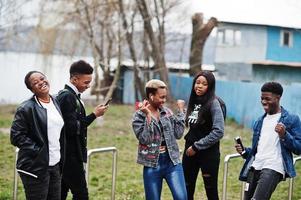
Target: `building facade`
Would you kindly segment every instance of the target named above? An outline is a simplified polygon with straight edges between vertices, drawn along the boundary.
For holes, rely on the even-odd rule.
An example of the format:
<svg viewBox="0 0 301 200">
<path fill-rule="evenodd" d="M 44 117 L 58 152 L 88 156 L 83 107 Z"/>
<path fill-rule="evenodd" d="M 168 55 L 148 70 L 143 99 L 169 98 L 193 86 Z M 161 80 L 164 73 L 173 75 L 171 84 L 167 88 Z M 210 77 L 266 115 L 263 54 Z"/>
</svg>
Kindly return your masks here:
<svg viewBox="0 0 301 200">
<path fill-rule="evenodd" d="M 218 25 L 215 38 L 215 45 L 214 64 L 218 72 L 219 76 L 226 80 L 254 81 L 261 82 L 275 80 L 284 83 L 301 82 L 301 29 L 283 27 L 277 26 L 250 24 L 246 24 L 220 21 Z"/>
</svg>

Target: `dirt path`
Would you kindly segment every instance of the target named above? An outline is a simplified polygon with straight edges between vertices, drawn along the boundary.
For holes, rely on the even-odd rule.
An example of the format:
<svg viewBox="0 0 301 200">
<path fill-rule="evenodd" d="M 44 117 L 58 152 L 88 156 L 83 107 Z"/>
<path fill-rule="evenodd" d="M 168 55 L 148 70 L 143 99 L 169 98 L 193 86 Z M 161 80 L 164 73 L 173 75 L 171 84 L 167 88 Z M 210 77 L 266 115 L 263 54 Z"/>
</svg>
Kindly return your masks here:
<svg viewBox="0 0 301 200">
<path fill-rule="evenodd" d="M 9 134 L 10 132 L 10 128 L 0 128 L 0 134 Z"/>
</svg>

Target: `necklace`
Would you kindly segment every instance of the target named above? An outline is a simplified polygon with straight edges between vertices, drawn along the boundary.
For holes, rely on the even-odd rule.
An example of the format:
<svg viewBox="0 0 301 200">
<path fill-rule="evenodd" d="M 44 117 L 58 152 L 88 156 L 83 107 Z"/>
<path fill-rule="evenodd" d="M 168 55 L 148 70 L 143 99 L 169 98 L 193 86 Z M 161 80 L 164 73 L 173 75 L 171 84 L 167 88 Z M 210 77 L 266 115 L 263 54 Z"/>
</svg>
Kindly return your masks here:
<svg viewBox="0 0 301 200">
<path fill-rule="evenodd" d="M 50 103 L 50 97 L 48 100 L 44 100 L 40 98 L 37 99 L 43 103 Z"/>
</svg>

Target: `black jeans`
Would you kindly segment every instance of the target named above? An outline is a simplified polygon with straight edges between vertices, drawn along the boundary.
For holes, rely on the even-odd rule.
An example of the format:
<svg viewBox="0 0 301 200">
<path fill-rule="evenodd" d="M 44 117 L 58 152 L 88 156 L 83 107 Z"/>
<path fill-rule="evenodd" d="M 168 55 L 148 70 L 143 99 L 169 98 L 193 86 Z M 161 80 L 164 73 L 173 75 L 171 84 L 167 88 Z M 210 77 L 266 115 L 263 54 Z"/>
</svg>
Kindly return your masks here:
<svg viewBox="0 0 301 200">
<path fill-rule="evenodd" d="M 268 169 L 256 170 L 253 168 L 251 168 L 248 174 L 246 185 L 245 187 L 244 200 L 269 200 L 272 194 L 276 188 L 278 184 L 282 179 L 283 175 L 271 169 Z"/>
<path fill-rule="evenodd" d="M 186 186 L 188 198 L 188 200 L 194 200 L 194 195 L 197 177 L 198 177 L 199 169 L 201 169 L 206 193 L 208 200 L 219 200 L 218 193 L 218 174 L 220 159 L 220 154 L 218 149 L 208 154 L 210 152 L 206 151 L 201 151 L 197 152 L 194 156 L 190 157 L 186 156 L 185 152 L 183 154 L 183 167 Z M 191 145 L 186 145 L 185 150 L 189 147 Z"/>
<path fill-rule="evenodd" d="M 60 200 L 61 198 L 61 177 L 59 164 L 56 165 L 48 168 L 47 174 L 45 176 L 37 178 L 21 173 L 19 173 L 24 187 L 26 198 L 28 200 Z"/>
<path fill-rule="evenodd" d="M 89 199 L 88 195 L 88 191 L 87 184 L 85 177 L 85 171 L 83 166 L 83 162 L 79 161 L 79 159 L 74 155 L 70 155 L 66 157 L 65 162 L 62 179 L 62 183 L 61 194 L 62 194 L 61 199 L 64 200 L 67 198 L 68 192 L 70 188 L 72 195 L 73 193 L 73 200 L 87 200 Z"/>
</svg>

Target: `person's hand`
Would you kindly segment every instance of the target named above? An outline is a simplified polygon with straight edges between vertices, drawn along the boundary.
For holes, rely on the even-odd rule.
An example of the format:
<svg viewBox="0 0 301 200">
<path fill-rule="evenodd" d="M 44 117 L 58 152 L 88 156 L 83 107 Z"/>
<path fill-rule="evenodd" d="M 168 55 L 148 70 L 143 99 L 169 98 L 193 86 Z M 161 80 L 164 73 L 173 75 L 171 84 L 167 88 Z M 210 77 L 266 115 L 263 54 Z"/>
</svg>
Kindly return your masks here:
<svg viewBox="0 0 301 200">
<path fill-rule="evenodd" d="M 185 105 L 185 101 L 180 99 L 178 100 L 177 101 L 177 106 L 179 110 L 179 111 L 184 112 Z"/>
<path fill-rule="evenodd" d="M 279 123 L 276 125 L 275 130 L 278 134 L 280 138 L 283 138 L 284 137 L 286 132 L 286 128 L 284 124 L 280 122 L 281 123 Z"/>
<path fill-rule="evenodd" d="M 149 103 L 147 100 L 143 100 L 143 102 L 140 102 L 138 105 L 138 109 L 147 115 L 149 115 L 151 112 L 149 109 L 150 104 Z"/>
<path fill-rule="evenodd" d="M 196 153 L 193 149 L 191 145 L 186 151 L 187 152 L 185 152 L 188 157 L 194 156 Z"/>
<path fill-rule="evenodd" d="M 94 113 L 96 117 L 100 117 L 100 116 L 104 115 L 104 114 L 107 110 L 108 106 L 103 105 L 99 105 L 95 107 L 93 113 Z"/>
<path fill-rule="evenodd" d="M 235 144 L 235 148 L 238 153 L 242 155 L 243 151 L 243 149 L 240 144 Z"/>
<path fill-rule="evenodd" d="M 143 100 L 143 102 L 140 102 L 138 105 L 138 109 L 144 113 L 145 113 L 148 125 L 149 123 L 150 125 L 151 119 L 151 111 L 149 109 L 150 104 L 149 103 L 147 100 Z"/>
</svg>

